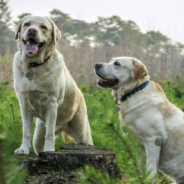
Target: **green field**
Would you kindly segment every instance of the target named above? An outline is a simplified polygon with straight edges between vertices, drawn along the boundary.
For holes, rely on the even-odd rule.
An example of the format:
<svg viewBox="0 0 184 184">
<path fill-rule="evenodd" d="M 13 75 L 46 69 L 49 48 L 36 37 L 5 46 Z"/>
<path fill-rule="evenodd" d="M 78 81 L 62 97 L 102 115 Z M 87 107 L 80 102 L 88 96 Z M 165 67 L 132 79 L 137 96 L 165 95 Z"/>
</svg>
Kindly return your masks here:
<svg viewBox="0 0 184 184">
<path fill-rule="evenodd" d="M 117 154 L 116 160 L 121 168 L 122 176 L 123 176 L 121 181 L 114 181 L 91 168 L 86 167 L 86 171 L 80 171 L 79 174 L 81 179 L 81 183 L 122 183 L 124 182 L 134 184 L 142 183 L 146 184 L 151 182 L 146 180 L 145 156 L 143 146 L 133 134 L 125 128 L 125 136 L 120 129 L 120 125 L 116 108 L 117 106 L 114 101 L 110 89 L 106 89 L 102 90 L 95 87 L 92 89 L 81 84 L 80 88 L 84 95 L 88 110 L 88 115 L 91 128 L 94 145 L 111 149 Z M 1 169 L 4 168 L 5 174 L 4 174 L 9 183 L 20 183 L 22 177 L 15 177 L 17 172 L 22 173 L 24 172 L 17 170 L 16 164 L 12 162 L 10 158 L 14 150 L 20 146 L 22 138 L 22 126 L 20 110 L 17 98 L 15 92 L 11 90 L 8 82 L 4 82 L 0 84 L 0 135 L 5 138 L 0 139 L 0 151 L 4 159 L 2 163 L 0 163 Z M 177 77 L 173 85 L 170 81 L 166 81 L 161 84 L 169 100 L 177 106 L 182 109 L 184 108 L 184 90 L 182 87 L 179 77 Z M 163 175 L 159 174 L 156 177 L 156 183 L 164 184 L 168 184 L 170 183 Z M 60 134 L 56 139 L 55 148 L 58 149 L 65 144 Z M 35 128 L 35 121 L 34 119 L 32 134 L 32 136 Z M 35 154 L 32 147 L 30 154 Z M 93 181 L 88 181 L 88 178 L 92 178 Z"/>
</svg>

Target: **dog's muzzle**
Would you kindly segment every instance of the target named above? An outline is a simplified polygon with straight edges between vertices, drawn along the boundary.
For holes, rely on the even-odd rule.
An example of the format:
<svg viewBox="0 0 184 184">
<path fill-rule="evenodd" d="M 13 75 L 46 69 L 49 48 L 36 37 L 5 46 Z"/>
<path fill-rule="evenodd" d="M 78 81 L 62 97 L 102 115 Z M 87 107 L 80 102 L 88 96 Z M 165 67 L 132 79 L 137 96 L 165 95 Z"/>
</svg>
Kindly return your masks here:
<svg viewBox="0 0 184 184">
<path fill-rule="evenodd" d="M 112 87 L 117 84 L 118 84 L 119 80 L 118 82 L 118 79 L 108 79 L 101 76 L 99 70 L 102 66 L 102 64 L 96 63 L 95 66 L 95 72 L 100 78 L 97 79 L 97 84 L 102 87 Z"/>
<path fill-rule="evenodd" d="M 33 54 L 37 52 L 38 50 L 44 46 L 46 42 L 37 42 L 36 40 L 38 33 L 38 31 L 34 28 L 29 28 L 28 30 L 27 37 L 24 41 L 24 39 L 22 39 L 25 46 L 25 51 L 29 54 Z"/>
</svg>

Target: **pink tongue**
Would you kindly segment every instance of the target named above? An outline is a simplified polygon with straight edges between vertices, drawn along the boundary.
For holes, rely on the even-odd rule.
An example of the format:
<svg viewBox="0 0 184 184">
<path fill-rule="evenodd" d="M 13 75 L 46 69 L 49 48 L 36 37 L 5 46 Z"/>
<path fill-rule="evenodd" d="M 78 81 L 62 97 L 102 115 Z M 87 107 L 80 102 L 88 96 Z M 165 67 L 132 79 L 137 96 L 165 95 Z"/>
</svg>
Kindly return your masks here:
<svg viewBox="0 0 184 184">
<path fill-rule="evenodd" d="M 35 45 L 31 45 L 29 42 L 25 47 L 26 52 L 33 53 L 35 53 L 38 49 L 39 48 Z"/>
<path fill-rule="evenodd" d="M 99 78 L 98 77 L 97 82 L 108 81 L 108 80 L 103 79 Z"/>
</svg>

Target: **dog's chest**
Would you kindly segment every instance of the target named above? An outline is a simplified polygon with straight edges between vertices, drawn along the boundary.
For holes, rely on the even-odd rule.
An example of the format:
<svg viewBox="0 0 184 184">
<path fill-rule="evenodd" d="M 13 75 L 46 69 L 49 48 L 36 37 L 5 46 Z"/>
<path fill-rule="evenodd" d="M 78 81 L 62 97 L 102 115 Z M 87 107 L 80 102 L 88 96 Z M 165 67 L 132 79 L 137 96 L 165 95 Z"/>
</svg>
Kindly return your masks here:
<svg viewBox="0 0 184 184">
<path fill-rule="evenodd" d="M 119 116 L 120 120 L 120 125 L 122 129 L 124 126 L 128 126 L 131 130 L 135 125 L 134 124 L 134 120 L 137 118 L 133 115 L 135 114 L 129 114 L 131 113 L 122 114 L 121 111 Z"/>
<path fill-rule="evenodd" d="M 49 97 L 48 93 L 42 93 L 34 91 L 35 92 L 25 92 L 21 95 L 22 99 L 21 98 L 21 103 L 23 103 L 24 107 L 36 117 L 37 117 L 44 120 L 45 115 L 47 106 L 49 105 L 49 100 L 50 102 L 51 97 Z"/>
<path fill-rule="evenodd" d="M 24 108 L 25 108 L 33 114 L 33 116 L 37 117 L 43 120 L 44 120 L 45 115 L 47 107 L 49 107 L 49 104 L 53 103 L 57 103 L 57 100 L 63 96 L 59 94 L 62 93 L 61 87 L 64 83 L 60 80 L 62 75 L 58 74 L 59 70 L 52 72 L 46 68 L 42 68 L 36 69 L 26 70 L 25 67 L 23 71 L 23 69 L 19 70 L 16 71 L 18 72 L 14 72 L 15 79 L 14 86 L 18 96 L 20 102 Z M 26 73 L 30 72 L 31 77 L 26 77 Z"/>
<path fill-rule="evenodd" d="M 144 98 L 140 100 L 135 102 L 133 98 L 131 101 L 131 99 L 126 101 L 120 105 L 120 115 L 121 127 L 125 126 L 125 125 L 132 129 L 137 126 L 136 125 L 135 120 L 139 118 L 141 116 L 149 109 L 150 109 L 150 105 L 153 104 L 151 100 Z"/>
<path fill-rule="evenodd" d="M 22 92 L 38 91 L 43 92 L 48 92 L 51 90 L 55 90 L 53 89 L 57 86 L 56 84 L 58 81 L 58 77 L 57 79 L 53 73 L 52 75 L 50 71 L 39 71 L 32 69 L 30 70 L 24 70 L 18 72 L 20 73 L 16 76 L 15 77 L 15 88 Z"/>
</svg>

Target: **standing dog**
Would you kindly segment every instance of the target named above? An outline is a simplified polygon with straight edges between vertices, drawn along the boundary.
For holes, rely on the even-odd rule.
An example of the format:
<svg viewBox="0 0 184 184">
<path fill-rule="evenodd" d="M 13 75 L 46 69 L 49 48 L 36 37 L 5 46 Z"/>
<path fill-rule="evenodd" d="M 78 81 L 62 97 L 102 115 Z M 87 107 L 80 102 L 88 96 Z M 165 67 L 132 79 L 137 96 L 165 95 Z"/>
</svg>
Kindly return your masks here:
<svg viewBox="0 0 184 184">
<path fill-rule="evenodd" d="M 62 35 L 52 20 L 46 17 L 29 16 L 24 18 L 18 26 L 16 33 L 15 39 L 18 40 L 18 47 L 19 51 L 15 54 L 13 64 L 14 82 L 14 86 L 20 105 L 23 124 L 23 138 L 21 146 L 14 152 L 17 154 L 29 154 L 33 117 L 36 117 L 36 127 L 33 139 L 33 145 L 35 153 L 38 154 L 42 151 L 54 151 L 55 136 L 62 132 L 63 139 L 65 143 L 69 143 L 72 137 L 77 144 L 82 142 L 88 144 L 93 145 L 87 113 L 86 105 L 82 94 L 66 67 L 62 56 L 56 49 L 56 43 Z"/>
<path fill-rule="evenodd" d="M 97 80 L 98 85 L 105 88 L 113 88 L 112 94 L 114 98 L 119 100 L 119 106 L 120 110 L 119 115 L 121 123 L 121 127 L 126 126 L 133 130 L 133 132 L 139 136 L 144 145 L 146 153 L 148 170 L 151 170 L 150 177 L 154 176 L 157 172 L 158 169 L 168 175 L 180 184 L 184 184 L 184 114 L 181 110 L 171 103 L 169 102 L 160 86 L 152 81 L 149 81 L 149 77 L 148 72 L 142 62 L 134 58 L 128 57 L 120 57 L 116 58 L 113 58 L 111 62 L 102 64 L 98 63 L 95 66 L 95 72 L 101 78 Z"/>
</svg>

